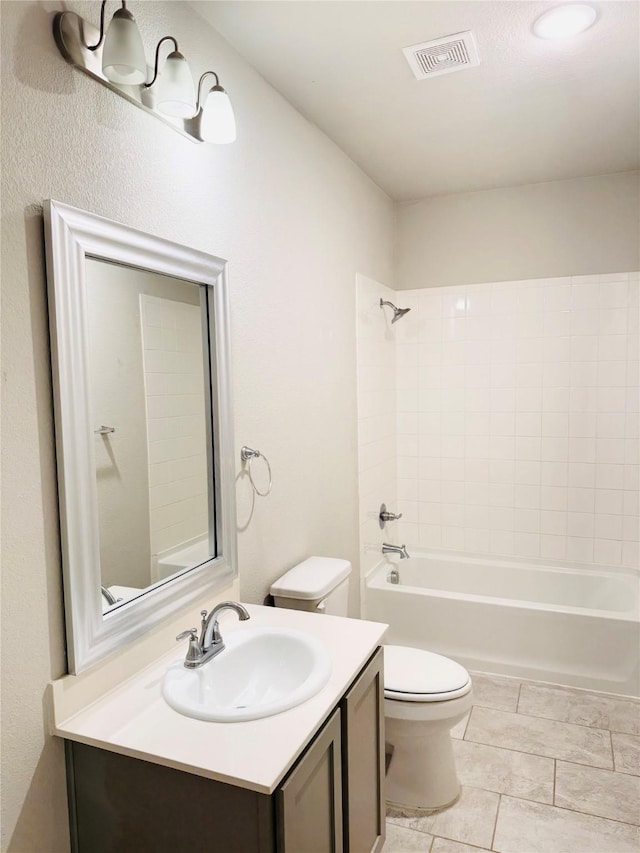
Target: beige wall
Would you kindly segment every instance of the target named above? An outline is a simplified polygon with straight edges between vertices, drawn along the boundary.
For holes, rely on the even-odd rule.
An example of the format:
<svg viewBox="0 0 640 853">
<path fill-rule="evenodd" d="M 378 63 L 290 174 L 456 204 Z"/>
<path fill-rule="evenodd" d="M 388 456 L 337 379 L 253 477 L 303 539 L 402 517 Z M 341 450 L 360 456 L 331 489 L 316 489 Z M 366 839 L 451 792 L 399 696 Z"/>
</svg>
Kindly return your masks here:
<svg viewBox="0 0 640 853">
<path fill-rule="evenodd" d="M 197 146 L 63 63 L 51 36 L 52 4 L 2 2 L 2 80 L 3 522 L 3 724 L 2 849 L 24 853 L 64 851 L 68 845 L 62 745 L 44 735 L 43 698 L 47 682 L 64 672 L 63 619 L 41 206 L 48 196 L 230 259 L 236 447 L 247 443 L 265 452 L 272 465 L 274 481 L 272 496 L 252 503 L 246 478 L 238 479 L 239 554 L 242 597 L 260 602 L 278 573 L 311 553 L 358 559 L 355 349 L 355 272 L 391 282 L 391 237 L 395 212 L 390 202 L 327 138 L 295 112 L 183 3 L 139 3 L 134 11 L 148 47 L 168 32 L 176 34 L 196 76 L 213 66 L 233 98 L 239 129 L 238 144 L 226 147 Z M 97 20 L 98 3 L 68 5 Z"/>
<path fill-rule="evenodd" d="M 639 173 L 630 173 L 592 177 L 431 198 L 399 208 L 396 253 L 397 265 L 396 288 L 407 289 L 463 284 L 638 270 L 640 221 Z"/>
</svg>

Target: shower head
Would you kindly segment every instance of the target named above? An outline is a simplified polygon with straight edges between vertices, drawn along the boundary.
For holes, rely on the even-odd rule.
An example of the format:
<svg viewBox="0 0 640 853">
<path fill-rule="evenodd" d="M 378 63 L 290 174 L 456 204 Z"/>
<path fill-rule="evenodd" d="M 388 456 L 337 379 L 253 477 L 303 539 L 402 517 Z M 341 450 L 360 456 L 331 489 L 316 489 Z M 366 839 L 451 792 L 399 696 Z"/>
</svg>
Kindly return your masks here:
<svg viewBox="0 0 640 853">
<path fill-rule="evenodd" d="M 398 308 L 392 303 L 386 300 L 380 299 L 380 307 L 386 305 L 392 308 L 394 313 L 391 322 L 393 324 L 411 310 L 410 308 Z"/>
</svg>

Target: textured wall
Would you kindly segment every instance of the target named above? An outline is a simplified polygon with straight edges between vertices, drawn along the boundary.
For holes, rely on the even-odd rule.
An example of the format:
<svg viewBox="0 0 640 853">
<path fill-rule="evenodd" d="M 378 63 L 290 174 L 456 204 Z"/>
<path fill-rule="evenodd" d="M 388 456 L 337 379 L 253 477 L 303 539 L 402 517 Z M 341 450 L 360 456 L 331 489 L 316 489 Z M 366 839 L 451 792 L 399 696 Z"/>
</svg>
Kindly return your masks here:
<svg viewBox="0 0 640 853">
<path fill-rule="evenodd" d="M 197 146 L 62 62 L 51 37 L 52 8 L 48 3 L 2 3 L 2 104 L 3 496 L 3 774 L 3 849 L 25 853 L 63 851 L 68 847 L 62 744 L 45 736 L 42 701 L 48 680 L 64 672 L 63 617 L 41 209 L 42 199 L 52 197 L 229 259 L 236 446 L 251 444 L 266 453 L 274 470 L 272 496 L 252 502 L 246 477 L 237 479 L 241 595 L 258 602 L 281 571 L 312 552 L 358 560 L 354 281 L 356 272 L 391 282 L 392 204 L 337 148 L 270 89 L 188 6 L 176 2 L 136 4 L 135 14 L 148 47 L 168 32 L 175 33 L 197 76 L 213 66 L 233 98 L 239 129 L 238 143 L 228 147 Z M 99 3 L 67 4 L 97 21 Z"/>
<path fill-rule="evenodd" d="M 640 267 L 640 176 L 636 171 L 618 174 L 544 183 L 473 193 L 463 193 L 431 198 L 399 208 L 397 243 L 397 273 L 395 286 L 404 289 L 467 284 L 471 282 L 490 282 L 629 271 Z"/>
</svg>

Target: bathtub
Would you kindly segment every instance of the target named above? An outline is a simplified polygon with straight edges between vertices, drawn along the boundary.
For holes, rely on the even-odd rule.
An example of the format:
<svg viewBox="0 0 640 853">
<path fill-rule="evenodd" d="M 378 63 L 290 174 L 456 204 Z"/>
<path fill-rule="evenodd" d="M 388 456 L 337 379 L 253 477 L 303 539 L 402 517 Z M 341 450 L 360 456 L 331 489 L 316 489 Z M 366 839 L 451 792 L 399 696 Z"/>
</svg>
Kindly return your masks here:
<svg viewBox="0 0 640 853">
<path fill-rule="evenodd" d="M 388 643 L 424 648 L 454 658 L 472 670 L 597 690 L 625 696 L 640 695 L 640 651 L 639 576 L 631 571 L 555 565 L 435 552 L 417 552 L 407 560 L 384 559 L 367 575 L 364 593 L 364 616 L 390 625 L 386 639 Z M 399 572 L 399 584 L 392 584 L 387 580 L 392 568 Z"/>
</svg>

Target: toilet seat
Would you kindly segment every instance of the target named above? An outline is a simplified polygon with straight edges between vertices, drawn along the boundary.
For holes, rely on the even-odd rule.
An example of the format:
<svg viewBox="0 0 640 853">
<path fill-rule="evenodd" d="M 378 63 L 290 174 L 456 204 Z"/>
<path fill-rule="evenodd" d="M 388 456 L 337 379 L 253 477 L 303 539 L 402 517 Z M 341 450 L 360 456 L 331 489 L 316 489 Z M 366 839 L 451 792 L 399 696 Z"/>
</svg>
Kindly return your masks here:
<svg viewBox="0 0 640 853">
<path fill-rule="evenodd" d="M 466 669 L 454 661 L 444 656 L 423 650 L 410 647 L 384 645 L 384 695 L 386 699 L 407 702 L 440 702 L 464 696 L 471 691 L 471 679 Z"/>
</svg>

